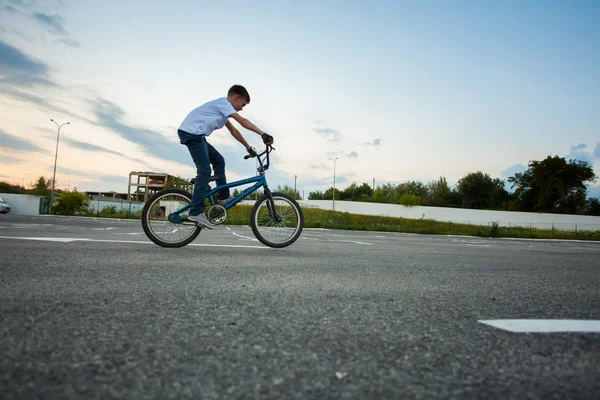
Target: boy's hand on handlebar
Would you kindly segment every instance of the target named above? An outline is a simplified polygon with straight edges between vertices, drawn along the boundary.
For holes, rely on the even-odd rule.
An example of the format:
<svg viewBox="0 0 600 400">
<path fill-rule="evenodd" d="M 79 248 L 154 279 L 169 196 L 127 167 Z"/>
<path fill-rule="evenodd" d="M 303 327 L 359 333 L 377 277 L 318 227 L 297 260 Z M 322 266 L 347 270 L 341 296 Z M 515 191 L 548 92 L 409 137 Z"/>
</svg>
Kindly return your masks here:
<svg viewBox="0 0 600 400">
<path fill-rule="evenodd" d="M 247 151 L 250 157 L 256 157 L 258 155 L 256 151 L 253 147 L 251 147 L 251 146 L 247 148 Z"/>
<path fill-rule="evenodd" d="M 273 143 L 274 140 L 272 136 L 266 133 L 263 133 L 261 136 L 264 144 L 268 145 Z"/>
</svg>

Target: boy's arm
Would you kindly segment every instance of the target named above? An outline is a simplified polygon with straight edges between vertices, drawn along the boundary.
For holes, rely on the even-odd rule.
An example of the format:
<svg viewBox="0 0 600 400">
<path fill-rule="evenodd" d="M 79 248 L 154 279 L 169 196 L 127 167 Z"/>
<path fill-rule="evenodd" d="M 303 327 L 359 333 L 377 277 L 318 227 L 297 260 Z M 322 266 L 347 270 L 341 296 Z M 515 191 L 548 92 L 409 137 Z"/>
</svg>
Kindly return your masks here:
<svg viewBox="0 0 600 400">
<path fill-rule="evenodd" d="M 242 144 L 247 150 L 250 146 L 242 135 L 239 130 L 237 130 L 230 121 L 227 121 L 225 125 L 230 132 L 232 136 Z"/>
<path fill-rule="evenodd" d="M 230 116 L 235 120 L 243 127 L 258 134 L 259 135 L 261 135 L 266 132 L 264 132 L 257 127 L 251 122 L 237 113 L 231 114 L 232 115 Z"/>
</svg>

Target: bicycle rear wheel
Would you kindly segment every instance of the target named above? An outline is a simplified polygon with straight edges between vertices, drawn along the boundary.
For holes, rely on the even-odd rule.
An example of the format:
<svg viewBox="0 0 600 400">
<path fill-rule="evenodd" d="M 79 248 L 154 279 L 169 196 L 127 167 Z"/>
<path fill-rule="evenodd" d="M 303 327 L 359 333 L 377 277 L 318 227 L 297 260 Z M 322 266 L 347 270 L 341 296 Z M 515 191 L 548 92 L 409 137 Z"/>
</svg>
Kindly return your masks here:
<svg viewBox="0 0 600 400">
<path fill-rule="evenodd" d="M 167 189 L 157 193 L 150 198 L 144 207 L 142 215 L 142 223 L 143 229 L 150 240 L 163 247 L 181 247 L 190 243 L 199 235 L 201 228 L 194 223 L 188 222 L 182 222 L 174 223 L 169 219 L 169 215 L 191 203 L 191 194 L 181 189 Z M 187 216 L 187 212 L 180 214 L 183 219 Z"/>
<path fill-rule="evenodd" d="M 301 234 L 303 227 L 303 213 L 298 203 L 292 198 L 284 193 L 274 192 L 272 194 L 276 210 L 272 210 L 270 199 L 268 195 L 265 195 L 256 202 L 251 213 L 250 225 L 254 234 L 260 242 L 268 246 L 276 248 L 280 248 L 288 246 L 295 242 Z"/>
</svg>

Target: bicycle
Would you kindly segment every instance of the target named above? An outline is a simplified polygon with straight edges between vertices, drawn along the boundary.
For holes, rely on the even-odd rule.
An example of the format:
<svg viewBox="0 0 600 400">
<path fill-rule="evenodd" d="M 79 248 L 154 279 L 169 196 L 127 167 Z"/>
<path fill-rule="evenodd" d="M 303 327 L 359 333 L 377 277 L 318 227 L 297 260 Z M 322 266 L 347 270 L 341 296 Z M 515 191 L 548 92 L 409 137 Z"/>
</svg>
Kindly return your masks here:
<svg viewBox="0 0 600 400">
<path fill-rule="evenodd" d="M 257 176 L 232 182 L 212 188 L 209 184 L 207 198 L 210 204 L 206 211 L 206 215 L 210 222 L 215 225 L 223 224 L 227 219 L 227 210 L 236 205 L 260 188 L 264 188 L 264 195 L 255 202 L 250 215 L 250 226 L 256 238 L 267 247 L 282 248 L 290 245 L 297 240 L 303 230 L 303 215 L 302 210 L 297 201 L 285 193 L 273 192 L 269 189 L 265 174 L 270 164 L 270 152 L 275 149 L 270 145 L 266 145 L 265 151 L 251 155 L 246 155 L 244 159 L 256 157 L 258 161 Z M 187 219 L 187 212 L 190 207 L 192 196 L 189 192 L 176 188 L 170 188 L 156 193 L 145 204 L 142 215 L 142 222 L 143 230 L 151 241 L 162 247 L 182 247 L 192 242 L 200 233 L 203 227 Z M 223 205 L 216 202 L 215 195 L 222 189 L 251 184 L 255 184 L 247 188 L 229 202 Z M 209 179 L 211 183 L 216 180 L 214 176 Z M 190 181 L 194 185 L 195 178 Z"/>
</svg>

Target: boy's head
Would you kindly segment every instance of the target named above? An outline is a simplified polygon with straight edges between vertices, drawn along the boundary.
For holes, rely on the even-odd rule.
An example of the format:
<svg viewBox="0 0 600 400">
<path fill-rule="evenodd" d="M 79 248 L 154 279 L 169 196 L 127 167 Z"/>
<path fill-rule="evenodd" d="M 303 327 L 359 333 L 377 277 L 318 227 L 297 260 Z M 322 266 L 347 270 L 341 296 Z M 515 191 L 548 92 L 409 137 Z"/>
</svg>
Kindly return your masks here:
<svg viewBox="0 0 600 400">
<path fill-rule="evenodd" d="M 227 95 L 227 99 L 232 105 L 236 111 L 241 111 L 245 105 L 247 105 L 250 101 L 250 96 L 247 90 L 243 86 L 239 85 L 233 85 L 229 90 Z"/>
</svg>

